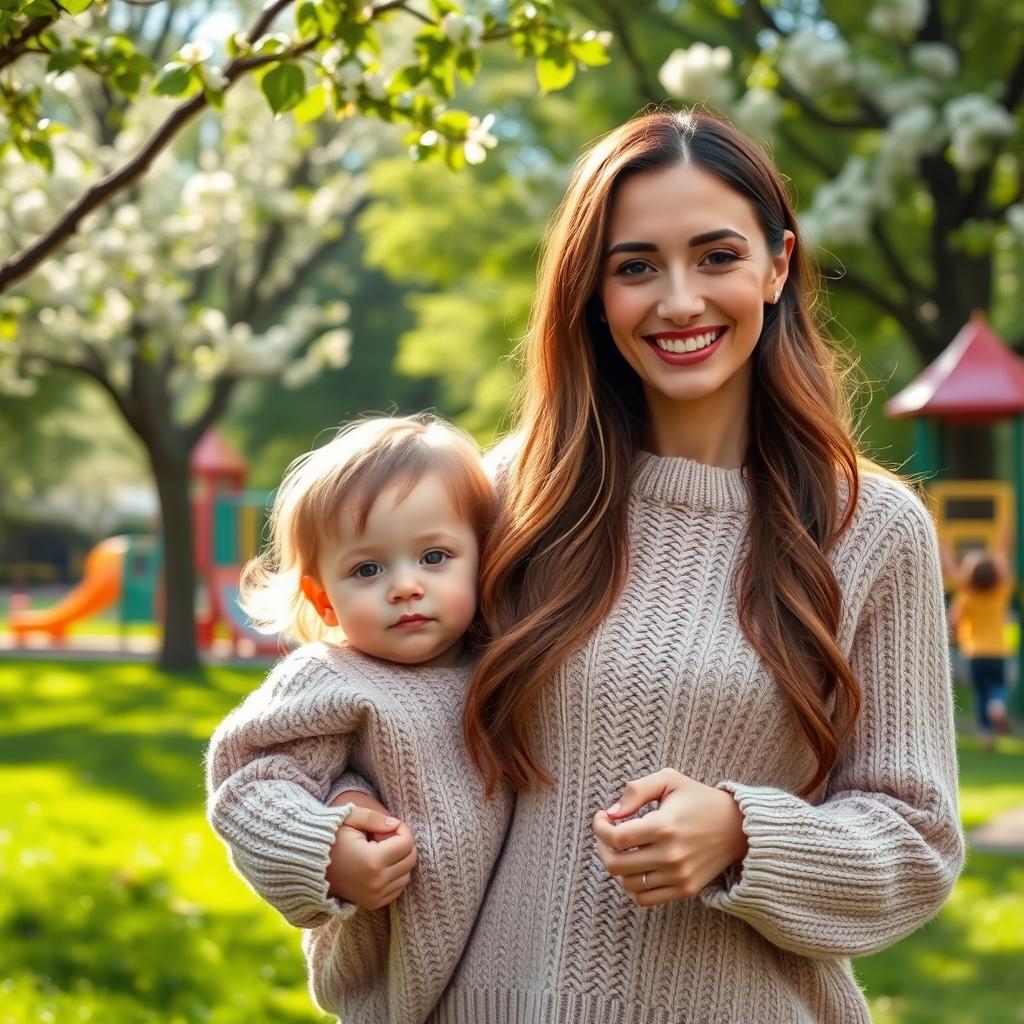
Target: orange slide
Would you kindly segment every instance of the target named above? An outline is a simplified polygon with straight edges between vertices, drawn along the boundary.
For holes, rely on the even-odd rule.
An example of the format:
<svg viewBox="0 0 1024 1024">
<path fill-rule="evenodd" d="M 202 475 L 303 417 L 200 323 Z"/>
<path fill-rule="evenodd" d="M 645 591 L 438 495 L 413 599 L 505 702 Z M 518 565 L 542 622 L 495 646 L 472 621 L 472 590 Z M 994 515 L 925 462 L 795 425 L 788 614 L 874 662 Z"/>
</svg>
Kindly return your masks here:
<svg viewBox="0 0 1024 1024">
<path fill-rule="evenodd" d="M 17 635 L 33 632 L 45 632 L 56 638 L 62 636 L 71 623 L 94 615 L 119 599 L 122 593 L 124 557 L 129 543 L 126 537 L 118 536 L 105 539 L 93 548 L 85 558 L 83 580 L 51 608 L 12 613 L 9 622 L 10 629 Z"/>
</svg>

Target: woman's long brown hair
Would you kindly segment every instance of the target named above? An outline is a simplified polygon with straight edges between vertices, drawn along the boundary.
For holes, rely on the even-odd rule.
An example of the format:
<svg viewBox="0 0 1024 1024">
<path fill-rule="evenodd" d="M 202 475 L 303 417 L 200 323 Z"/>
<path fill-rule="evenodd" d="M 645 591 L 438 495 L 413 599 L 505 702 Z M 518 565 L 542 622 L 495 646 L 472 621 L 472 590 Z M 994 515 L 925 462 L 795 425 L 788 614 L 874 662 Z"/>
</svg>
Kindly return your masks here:
<svg viewBox="0 0 1024 1024">
<path fill-rule="evenodd" d="M 744 633 L 783 689 L 817 766 L 800 791 L 807 796 L 822 783 L 837 760 L 841 738 L 860 712 L 860 688 L 837 643 L 842 601 L 826 552 L 851 518 L 859 489 L 858 458 L 836 355 L 818 332 L 812 315 L 817 280 L 800 244 L 797 222 L 776 170 L 757 147 L 723 120 L 698 111 L 684 113 L 657 112 L 633 119 L 595 144 L 582 158 L 548 232 L 534 311 L 525 347 L 525 373 L 519 396 L 521 446 L 502 483 L 501 509 L 484 551 L 479 602 L 490 639 L 470 680 L 463 718 L 468 748 L 491 788 L 503 778 L 519 791 L 550 778 L 537 758 L 527 724 L 553 672 L 609 613 L 624 586 L 628 566 L 627 503 L 635 456 L 647 436 L 647 414 L 640 380 L 616 349 L 596 301 L 608 215 L 617 185 L 627 176 L 688 162 L 706 169 L 750 201 L 773 254 L 782 251 L 786 229 L 798 236 L 780 302 L 766 306 L 763 330 L 754 352 L 745 471 L 751 502 L 748 555 L 737 583 L 740 621 Z"/>
</svg>

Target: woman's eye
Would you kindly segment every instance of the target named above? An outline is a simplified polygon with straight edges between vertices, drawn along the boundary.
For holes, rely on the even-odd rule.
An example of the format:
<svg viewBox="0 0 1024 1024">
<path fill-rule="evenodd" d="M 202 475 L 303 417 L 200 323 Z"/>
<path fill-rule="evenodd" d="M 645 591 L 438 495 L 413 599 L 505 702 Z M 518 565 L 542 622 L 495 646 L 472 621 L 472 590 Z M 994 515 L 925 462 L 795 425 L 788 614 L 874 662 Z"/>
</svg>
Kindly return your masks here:
<svg viewBox="0 0 1024 1024">
<path fill-rule="evenodd" d="M 449 556 L 445 551 L 438 549 L 434 549 L 425 553 L 422 558 L 423 564 L 432 565 L 441 565 Z"/>
<path fill-rule="evenodd" d="M 716 250 L 706 254 L 704 261 L 712 266 L 724 266 L 741 258 L 739 255 L 731 251 L 725 250 Z"/>
<path fill-rule="evenodd" d="M 368 562 L 358 565 L 352 574 L 361 579 L 373 579 L 383 571 L 381 566 L 377 563 Z"/>
<path fill-rule="evenodd" d="M 621 265 L 617 270 L 617 274 L 621 276 L 637 276 L 641 275 L 650 269 L 649 264 L 641 260 L 630 260 Z"/>
</svg>

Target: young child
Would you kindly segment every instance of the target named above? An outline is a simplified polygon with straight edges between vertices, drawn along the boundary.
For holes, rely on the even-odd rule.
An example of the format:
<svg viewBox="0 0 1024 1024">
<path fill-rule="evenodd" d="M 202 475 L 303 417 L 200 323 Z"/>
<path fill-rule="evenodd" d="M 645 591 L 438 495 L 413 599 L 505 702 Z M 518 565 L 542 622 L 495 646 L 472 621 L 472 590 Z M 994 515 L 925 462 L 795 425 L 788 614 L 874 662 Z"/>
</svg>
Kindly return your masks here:
<svg viewBox="0 0 1024 1024">
<path fill-rule="evenodd" d="M 207 754 L 208 817 L 240 874 L 291 923 L 307 930 L 303 942 L 313 995 L 320 1008 L 351 1022 L 411 1024 L 425 1020 L 449 981 L 474 922 L 508 822 L 511 801 L 504 791 L 489 799 L 462 743 L 462 703 L 472 661 L 479 549 L 493 513 L 493 494 L 474 442 L 453 427 L 431 417 L 369 419 L 348 427 L 328 444 L 299 458 L 289 468 L 274 501 L 271 548 L 248 566 L 243 578 L 243 605 L 260 627 L 306 641 L 276 666 L 262 685 L 217 727 Z M 396 832 L 375 843 L 345 824 L 354 806 L 328 806 L 338 780 L 349 768 L 373 785 L 384 806 L 404 819 L 404 836 L 415 838 L 419 853 Z M 327 877 L 332 849 L 346 833 L 362 843 L 368 868 L 377 870 L 382 910 L 356 907 L 330 895 Z"/>
<path fill-rule="evenodd" d="M 991 751 L 995 744 L 994 730 L 1009 732 L 1010 724 L 1007 708 L 1006 661 L 1009 651 L 1004 634 L 1004 624 L 1013 592 L 1007 550 L 992 551 L 971 550 L 951 575 L 955 588 L 955 595 L 949 609 L 949 623 L 955 634 L 958 648 L 966 662 L 972 686 L 982 748 Z"/>
</svg>

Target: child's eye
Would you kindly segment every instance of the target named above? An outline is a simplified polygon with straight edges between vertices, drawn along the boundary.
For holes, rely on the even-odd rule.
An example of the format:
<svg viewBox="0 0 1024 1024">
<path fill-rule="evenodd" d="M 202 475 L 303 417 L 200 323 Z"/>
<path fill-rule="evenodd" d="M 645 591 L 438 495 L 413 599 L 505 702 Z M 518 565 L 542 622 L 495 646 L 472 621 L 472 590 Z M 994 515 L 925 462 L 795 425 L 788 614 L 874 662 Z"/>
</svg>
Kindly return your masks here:
<svg viewBox="0 0 1024 1024">
<path fill-rule="evenodd" d="M 422 557 L 423 563 L 427 565 L 440 565 L 450 557 L 447 552 L 440 549 L 433 549 L 426 552 Z"/>
<path fill-rule="evenodd" d="M 368 562 L 359 564 L 354 570 L 353 575 L 361 579 L 373 579 L 383 571 L 382 567 L 379 563 Z"/>
</svg>

